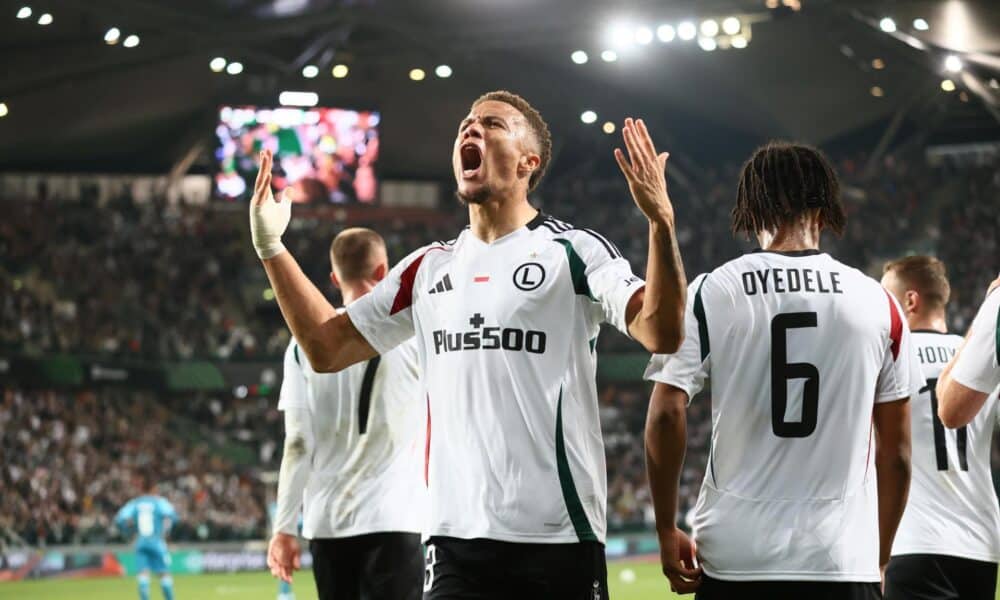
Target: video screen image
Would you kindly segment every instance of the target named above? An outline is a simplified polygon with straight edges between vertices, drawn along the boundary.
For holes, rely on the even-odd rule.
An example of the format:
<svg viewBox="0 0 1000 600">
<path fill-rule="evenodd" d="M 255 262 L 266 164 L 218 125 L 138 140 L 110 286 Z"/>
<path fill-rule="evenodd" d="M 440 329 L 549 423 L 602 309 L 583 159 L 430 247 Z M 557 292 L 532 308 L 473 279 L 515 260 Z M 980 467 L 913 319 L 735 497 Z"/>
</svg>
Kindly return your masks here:
<svg viewBox="0 0 1000 600">
<path fill-rule="evenodd" d="M 377 112 L 330 108 L 268 108 L 249 106 L 225 106 L 220 109 L 216 131 L 217 145 L 215 152 L 218 170 L 215 176 L 215 194 L 224 199 L 248 201 L 252 195 L 259 164 L 259 154 L 264 148 L 272 150 L 275 157 L 272 186 L 276 192 L 289 188 L 291 200 L 304 203 L 375 203 L 378 187 L 375 168 L 379 149 L 378 127 L 381 115 Z"/>
</svg>

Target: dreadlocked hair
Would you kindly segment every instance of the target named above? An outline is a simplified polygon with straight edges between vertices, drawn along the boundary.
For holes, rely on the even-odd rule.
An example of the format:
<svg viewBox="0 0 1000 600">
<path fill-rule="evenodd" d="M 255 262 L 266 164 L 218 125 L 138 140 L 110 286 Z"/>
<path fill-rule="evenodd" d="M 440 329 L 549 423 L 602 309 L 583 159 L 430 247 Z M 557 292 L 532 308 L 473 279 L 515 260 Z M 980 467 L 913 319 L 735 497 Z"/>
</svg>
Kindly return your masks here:
<svg viewBox="0 0 1000 600">
<path fill-rule="evenodd" d="M 828 228 L 839 237 L 843 234 L 847 217 L 841 200 L 839 181 L 829 161 L 821 151 L 808 145 L 779 141 L 772 141 L 757 149 L 744 165 L 740 176 L 735 207 L 731 210 L 733 234 L 744 234 L 749 238 L 761 231 L 772 231 L 811 210 L 819 209 L 821 227 Z"/>
</svg>

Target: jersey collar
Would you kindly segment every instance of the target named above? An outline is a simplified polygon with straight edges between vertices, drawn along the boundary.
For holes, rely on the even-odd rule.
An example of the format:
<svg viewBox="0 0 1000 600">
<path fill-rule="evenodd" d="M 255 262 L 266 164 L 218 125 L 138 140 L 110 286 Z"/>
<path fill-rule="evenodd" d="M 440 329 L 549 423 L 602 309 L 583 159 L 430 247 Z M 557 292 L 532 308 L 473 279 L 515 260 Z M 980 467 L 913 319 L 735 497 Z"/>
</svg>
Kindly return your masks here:
<svg viewBox="0 0 1000 600">
<path fill-rule="evenodd" d="M 817 249 L 810 249 L 791 251 L 783 251 L 765 250 L 761 248 L 757 248 L 752 251 L 752 253 L 768 253 L 794 257 L 809 256 L 819 255 L 823 253 Z"/>
</svg>

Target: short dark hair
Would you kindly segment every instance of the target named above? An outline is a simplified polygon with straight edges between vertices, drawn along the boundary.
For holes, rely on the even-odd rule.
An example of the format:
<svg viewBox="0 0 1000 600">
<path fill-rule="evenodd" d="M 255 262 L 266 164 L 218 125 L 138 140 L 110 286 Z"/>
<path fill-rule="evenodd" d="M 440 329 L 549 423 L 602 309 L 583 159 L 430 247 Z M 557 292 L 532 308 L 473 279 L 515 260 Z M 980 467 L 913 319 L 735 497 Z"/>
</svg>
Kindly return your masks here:
<svg viewBox="0 0 1000 600">
<path fill-rule="evenodd" d="M 757 149 L 743 167 L 738 186 L 736 204 L 732 211 L 732 229 L 735 234 L 741 233 L 751 237 L 764 230 L 770 231 L 810 210 L 819 209 L 822 226 L 830 229 L 838 236 L 842 235 L 846 222 L 846 214 L 841 200 L 839 181 L 829 161 L 821 151 L 808 145 L 779 141 L 772 141 Z"/>
<path fill-rule="evenodd" d="M 884 274 L 892 272 L 902 281 L 907 288 L 917 291 L 923 300 L 933 308 L 943 308 L 950 300 L 950 284 L 947 277 L 947 271 L 944 263 L 935 257 L 923 255 L 914 255 L 886 262 L 883 269 Z"/>
<path fill-rule="evenodd" d="M 532 174 L 529 179 L 529 191 L 533 191 L 541 180 L 547 168 L 551 158 L 552 144 L 551 134 L 547 124 L 537 110 L 524 98 L 514 93 L 504 90 L 488 92 L 479 97 L 472 105 L 474 107 L 486 101 L 498 101 L 508 104 L 520 112 L 525 118 L 538 144 L 540 160 L 539 166 Z"/>
<path fill-rule="evenodd" d="M 376 232 L 367 228 L 355 227 L 342 230 L 333 240 L 330 247 L 330 256 L 333 267 L 342 281 L 358 281 L 368 278 L 376 266 L 378 249 L 385 251 L 385 243 L 382 237 Z"/>
</svg>

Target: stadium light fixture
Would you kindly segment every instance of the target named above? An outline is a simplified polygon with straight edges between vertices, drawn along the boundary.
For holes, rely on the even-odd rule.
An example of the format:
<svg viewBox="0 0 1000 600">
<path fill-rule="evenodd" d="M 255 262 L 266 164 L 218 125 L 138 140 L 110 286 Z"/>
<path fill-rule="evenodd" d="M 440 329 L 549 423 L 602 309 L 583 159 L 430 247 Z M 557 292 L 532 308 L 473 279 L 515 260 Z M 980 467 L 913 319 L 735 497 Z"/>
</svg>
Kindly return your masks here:
<svg viewBox="0 0 1000 600">
<path fill-rule="evenodd" d="M 892 18 L 884 17 L 879 21 L 879 26 L 881 30 L 887 33 L 892 33 L 896 31 L 897 27 L 895 22 Z"/>
<path fill-rule="evenodd" d="M 967 92 L 963 90 L 964 91 L 961 91 L 959 95 L 959 99 L 964 103 L 968 103 L 970 99 L 970 98 Z"/>
<path fill-rule="evenodd" d="M 132 34 L 125 38 L 123 45 L 126 48 L 132 48 L 137 47 L 140 43 L 140 39 L 138 35 Z"/>
<path fill-rule="evenodd" d="M 27 19 L 32 15 L 32 11 L 31 7 L 27 6 L 22 6 L 18 11 L 16 15 L 18 19 Z"/>
<path fill-rule="evenodd" d="M 947 71 L 953 73 L 959 72 L 963 69 L 964 65 L 961 59 L 956 55 L 952 54 L 947 56 L 944 62 L 944 66 Z"/>
<path fill-rule="evenodd" d="M 622 49 L 629 47 L 635 43 L 635 31 L 633 27 L 624 23 L 615 23 L 608 29 L 608 42 L 613 48 Z"/>
<path fill-rule="evenodd" d="M 635 42 L 641 45 L 648 45 L 654 38 L 654 33 L 649 27 L 643 26 L 636 27 L 634 34 Z"/>
<path fill-rule="evenodd" d="M 319 68 L 315 65 L 310 64 L 304 66 L 302 70 L 302 76 L 309 79 L 317 77 L 319 73 Z"/>
<path fill-rule="evenodd" d="M 608 121 L 603 124 L 602 129 L 605 134 L 614 134 L 616 127 L 614 123 L 610 121 Z"/>
<path fill-rule="evenodd" d="M 690 21 L 686 21 L 679 24 L 677 28 L 677 34 L 680 39 L 684 41 L 691 41 L 697 34 L 697 29 L 694 23 Z"/>
<path fill-rule="evenodd" d="M 676 36 L 675 28 L 669 24 L 664 24 L 657 27 L 656 34 L 660 42 L 668 43 L 674 40 Z"/>
<path fill-rule="evenodd" d="M 104 40 L 106 44 L 111 45 L 117 44 L 119 40 L 121 35 L 121 31 L 116 27 L 112 27 L 104 34 Z"/>
<path fill-rule="evenodd" d="M 292 91 L 282 91 L 279 95 L 279 103 L 283 106 L 306 107 L 312 107 L 318 105 L 318 94 L 314 92 Z"/>
<path fill-rule="evenodd" d="M 597 121 L 597 115 L 594 111 L 590 110 L 585 110 L 581 115 L 581 121 L 586 124 L 591 124 Z"/>
<path fill-rule="evenodd" d="M 4 102 L 0 102 L 0 118 L 6 117 L 9 113 L 8 105 Z"/>
<path fill-rule="evenodd" d="M 1000 81 L 999 81 L 995 78 L 991 78 L 989 81 L 989 86 L 993 89 L 1000 89 Z"/>
<path fill-rule="evenodd" d="M 953 81 L 949 79 L 944 79 L 940 85 L 942 90 L 946 92 L 952 92 L 956 89 L 956 85 Z"/>
<path fill-rule="evenodd" d="M 925 19 L 921 18 L 916 18 L 918 19 L 914 19 L 913 24 L 914 29 L 921 31 L 927 31 L 929 28 L 929 23 Z"/>
<path fill-rule="evenodd" d="M 718 34 L 720 29 L 718 22 L 712 19 L 707 19 L 702 22 L 700 26 L 701 35 L 709 37 L 714 37 Z"/>
<path fill-rule="evenodd" d="M 741 35 L 736 35 L 731 38 L 731 47 L 738 49 L 743 49 L 747 47 L 748 43 L 747 38 Z"/>
<path fill-rule="evenodd" d="M 701 37 L 698 39 L 698 43 L 702 50 L 708 52 L 716 50 L 718 46 L 717 42 L 713 38 L 707 37 Z"/>
<path fill-rule="evenodd" d="M 435 74 L 440 78 L 449 78 L 452 74 L 452 70 L 450 66 L 442 64 L 437 66 L 435 70 Z"/>
<path fill-rule="evenodd" d="M 39 18 L 37 22 L 39 25 L 46 26 L 53 22 L 53 16 L 49 13 L 43 13 Z"/>
<path fill-rule="evenodd" d="M 731 36 L 739 33 L 742 26 L 740 20 L 734 16 L 730 16 L 723 20 L 722 25 L 722 29 L 724 33 Z"/>
<path fill-rule="evenodd" d="M 885 63 L 883 59 L 879 58 L 874 58 L 871 63 L 872 68 L 876 70 L 881 70 L 885 68 Z"/>
<path fill-rule="evenodd" d="M 577 50 L 571 53 L 571 60 L 576 64 L 580 65 L 584 64 L 588 62 L 589 58 L 586 52 L 581 50 Z"/>
<path fill-rule="evenodd" d="M 884 89 L 879 86 L 874 86 L 870 88 L 870 93 L 873 97 L 880 98 L 884 96 Z"/>
<path fill-rule="evenodd" d="M 618 54 L 613 50 L 604 50 L 601 54 L 601 59 L 605 62 L 615 62 L 618 58 Z"/>
<path fill-rule="evenodd" d="M 340 79 L 347 77 L 349 73 L 349 67 L 345 64 L 338 64 L 333 67 L 331 71 L 331 75 L 335 78 Z"/>
<path fill-rule="evenodd" d="M 226 67 L 226 72 L 231 75 L 237 75 L 243 72 L 244 69 L 242 63 L 238 62 L 230 62 Z"/>
<path fill-rule="evenodd" d="M 211 60 L 209 65 L 211 70 L 216 73 L 219 73 L 226 69 L 227 64 L 227 60 L 222 57 L 216 57 Z"/>
<path fill-rule="evenodd" d="M 409 73 L 409 78 L 413 81 L 421 81 L 425 78 L 426 74 L 423 69 L 417 68 L 412 68 Z"/>
</svg>

